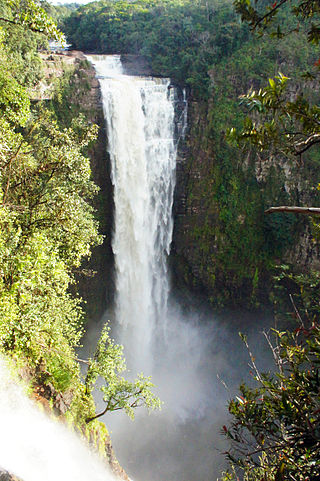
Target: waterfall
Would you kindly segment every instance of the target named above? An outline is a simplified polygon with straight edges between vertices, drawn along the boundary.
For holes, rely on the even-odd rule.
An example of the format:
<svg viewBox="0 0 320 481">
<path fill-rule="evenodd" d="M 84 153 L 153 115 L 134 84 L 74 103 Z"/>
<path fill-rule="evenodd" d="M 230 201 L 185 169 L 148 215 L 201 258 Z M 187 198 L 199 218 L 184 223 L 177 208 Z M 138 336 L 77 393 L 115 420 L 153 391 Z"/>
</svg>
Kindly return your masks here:
<svg viewBox="0 0 320 481">
<path fill-rule="evenodd" d="M 169 280 L 167 262 L 172 236 L 172 208 L 175 177 L 177 143 L 186 133 L 187 105 L 186 92 L 179 93 L 167 79 L 144 78 L 125 75 L 119 56 L 88 56 L 96 70 L 101 89 L 114 188 L 114 229 L 112 241 L 116 273 L 115 314 L 110 308 L 107 315 L 122 328 L 113 332 L 118 342 L 124 345 L 129 368 L 135 375 L 139 370 L 152 377 L 159 396 L 164 403 L 162 410 L 149 416 L 143 411 L 136 410 L 136 418 L 133 424 L 122 411 L 106 416 L 105 421 L 112 433 L 113 445 L 121 464 L 130 476 L 141 481 L 162 481 L 166 479 L 185 481 L 204 481 L 218 477 L 221 460 L 217 454 L 219 445 L 225 450 L 221 436 L 216 434 L 225 420 L 225 388 L 216 379 L 217 372 L 226 380 L 225 374 L 235 372 L 228 364 L 230 353 L 221 355 L 221 346 L 230 346 L 231 334 L 219 329 L 211 314 L 204 308 L 199 310 L 186 303 L 181 306 L 171 295 L 169 300 Z M 93 323 L 88 326 L 87 351 L 92 349 L 91 340 L 97 336 L 99 329 Z M 103 403 L 97 394 L 96 401 Z"/>
<path fill-rule="evenodd" d="M 151 353 L 155 327 L 164 324 L 167 317 L 167 305 L 169 288 L 167 266 L 167 255 L 169 254 L 173 228 L 172 213 L 173 194 L 175 182 L 175 169 L 176 151 L 174 137 L 174 91 L 170 86 L 170 79 L 159 79 L 128 76 L 124 74 L 119 56 L 90 56 L 89 59 L 95 67 L 100 83 L 107 129 L 108 145 L 112 168 L 112 182 L 114 186 L 115 217 L 112 245 L 115 259 L 116 277 L 116 320 L 123 328 L 119 338 L 125 346 L 130 365 L 136 368 L 147 365 L 151 368 L 152 357 Z"/>
<path fill-rule="evenodd" d="M 51 419 L 41 412 L 33 402 L 25 396 L 21 387 L 15 383 L 9 374 L 8 367 L 3 358 L 0 358 L 0 423 L 1 427 L 0 446 L 0 475 L 2 470 L 10 472 L 24 481 L 114 481 L 115 477 L 111 473 L 94 454 L 90 452 L 86 445 L 60 422 Z"/>
</svg>

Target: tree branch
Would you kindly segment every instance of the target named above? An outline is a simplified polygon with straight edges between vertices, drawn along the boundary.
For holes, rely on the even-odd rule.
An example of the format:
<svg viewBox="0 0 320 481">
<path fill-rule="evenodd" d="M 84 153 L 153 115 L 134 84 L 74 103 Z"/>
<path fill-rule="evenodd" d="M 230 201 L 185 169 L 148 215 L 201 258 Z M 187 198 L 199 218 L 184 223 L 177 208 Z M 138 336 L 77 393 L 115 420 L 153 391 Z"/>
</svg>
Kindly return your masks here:
<svg viewBox="0 0 320 481">
<path fill-rule="evenodd" d="M 281 0 L 281 2 L 274 7 L 268 12 L 257 20 L 253 26 L 253 29 L 255 29 L 266 19 L 270 16 L 276 11 L 285 3 L 289 0 Z"/>
<path fill-rule="evenodd" d="M 87 424 L 92 421 L 104 415 L 109 410 L 111 402 L 110 398 L 106 407 L 103 411 L 98 414 L 97 414 L 94 416 L 87 418 L 85 421 Z"/>
<path fill-rule="evenodd" d="M 310 136 L 307 140 L 297 143 L 295 146 L 296 155 L 300 155 L 309 149 L 309 148 L 318 143 L 320 143 L 320 133 L 315 133 L 311 135 Z"/>
<path fill-rule="evenodd" d="M 2 17 L 0 17 L 0 23 L 1 21 L 7 23 L 8 23 L 11 25 L 24 27 L 32 31 L 32 32 L 39 33 L 46 35 L 45 29 L 37 28 L 29 24 L 25 23 L 22 21 L 16 21 L 12 20 Z"/>
<path fill-rule="evenodd" d="M 278 207 L 271 207 L 265 211 L 266 214 L 270 214 L 279 212 L 296 213 L 308 215 L 320 215 L 320 208 L 314 207 L 309 207 L 289 206 L 280 206 Z"/>
</svg>

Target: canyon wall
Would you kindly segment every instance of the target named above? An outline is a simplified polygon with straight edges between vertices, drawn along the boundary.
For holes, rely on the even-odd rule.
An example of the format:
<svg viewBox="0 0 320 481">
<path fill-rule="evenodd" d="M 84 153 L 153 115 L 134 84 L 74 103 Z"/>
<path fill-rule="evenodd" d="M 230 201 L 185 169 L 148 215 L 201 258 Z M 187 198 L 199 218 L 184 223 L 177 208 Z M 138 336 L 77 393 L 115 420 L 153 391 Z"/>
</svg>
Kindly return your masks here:
<svg viewBox="0 0 320 481">
<path fill-rule="evenodd" d="M 315 184 L 316 164 L 308 157 L 301 163 L 286 160 L 278 156 L 266 157 L 256 152 L 242 152 L 227 143 L 224 130 L 220 130 L 219 100 L 221 92 L 212 96 L 209 103 L 189 100 L 188 131 L 186 139 L 180 146 L 177 167 L 177 180 L 175 204 L 175 218 L 172 254 L 172 269 L 176 284 L 184 285 L 206 296 L 214 306 L 253 306 L 268 303 L 277 264 L 292 264 L 297 272 L 319 269 L 319 249 L 314 241 L 310 219 L 299 215 L 282 213 L 270 215 L 263 213 L 268 207 L 282 205 L 319 205 L 319 192 Z"/>
<path fill-rule="evenodd" d="M 252 151 L 242 152 L 227 143 L 221 120 L 221 110 L 225 109 L 226 123 L 232 121 L 228 116 L 221 79 L 211 71 L 212 83 L 216 84 L 209 101 L 195 100 L 189 91 L 187 136 L 179 142 L 177 164 L 177 178 L 174 207 L 174 235 L 170 259 L 174 284 L 204 296 L 215 306 L 222 307 L 243 306 L 250 307 L 268 303 L 276 265 L 291 264 L 300 272 L 319 268 L 319 250 L 314 242 L 309 218 L 290 214 L 279 214 L 267 215 L 263 212 L 272 205 L 317 205 L 319 194 L 314 183 L 316 168 L 313 159 L 306 158 L 302 164 L 275 156 L 267 157 Z M 93 177 L 101 189 L 97 201 L 98 216 L 105 239 L 104 244 L 95 249 L 87 270 L 98 272 L 94 277 L 82 277 L 79 285 L 81 295 L 87 300 L 89 316 L 98 319 L 106 305 L 110 303 L 113 295 L 111 238 L 113 205 L 108 156 L 106 149 L 105 130 L 98 83 L 91 66 L 87 71 L 90 87 L 84 107 L 90 113 L 89 118 L 100 126 L 99 138 L 89 152 L 91 158 Z M 135 56 L 123 56 L 123 61 L 128 73 L 153 75 L 146 62 Z M 237 78 L 226 79 L 240 95 L 242 86 L 236 86 Z M 181 103 L 177 102 L 177 108 L 181 110 Z"/>
</svg>

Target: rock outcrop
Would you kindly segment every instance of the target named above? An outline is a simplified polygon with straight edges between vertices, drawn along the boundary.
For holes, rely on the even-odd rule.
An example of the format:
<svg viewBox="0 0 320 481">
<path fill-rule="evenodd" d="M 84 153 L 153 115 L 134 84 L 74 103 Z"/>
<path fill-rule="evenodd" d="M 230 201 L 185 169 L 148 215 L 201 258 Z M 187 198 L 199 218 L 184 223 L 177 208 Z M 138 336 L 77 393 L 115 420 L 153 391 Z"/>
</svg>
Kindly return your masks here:
<svg viewBox="0 0 320 481">
<path fill-rule="evenodd" d="M 5 470 L 1 469 L 1 466 L 0 468 L 0 481 L 21 481 L 21 480 L 12 474 Z"/>
<path fill-rule="evenodd" d="M 307 218 L 288 214 L 265 215 L 264 210 L 273 205 L 318 205 L 319 194 L 314 183 L 312 163 L 307 160 L 305 166 L 276 157 L 266 158 L 252 152 L 244 156 L 239 150 L 227 144 L 224 133 L 218 128 L 219 114 L 215 110 L 219 108 L 213 97 L 208 103 L 189 100 L 188 131 L 186 141 L 180 145 L 177 166 L 177 183 L 174 210 L 175 220 L 171 261 L 176 284 L 184 285 L 199 293 L 203 293 L 216 306 L 246 306 L 259 303 L 268 303 L 268 295 L 272 282 L 271 265 L 282 263 L 294 264 L 300 271 L 319 268 L 319 248 L 314 244 L 310 224 Z"/>
</svg>

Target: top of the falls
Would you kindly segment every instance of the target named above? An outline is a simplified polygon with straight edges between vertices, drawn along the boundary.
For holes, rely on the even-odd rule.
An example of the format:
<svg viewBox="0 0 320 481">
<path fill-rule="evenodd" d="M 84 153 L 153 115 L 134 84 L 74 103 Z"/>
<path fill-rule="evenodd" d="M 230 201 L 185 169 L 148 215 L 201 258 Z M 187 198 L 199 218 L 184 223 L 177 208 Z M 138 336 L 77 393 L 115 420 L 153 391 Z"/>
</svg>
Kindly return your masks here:
<svg viewBox="0 0 320 481">
<path fill-rule="evenodd" d="M 155 85 L 159 85 L 160 89 L 164 85 L 166 89 L 170 84 L 171 82 L 169 78 L 161 77 L 155 77 L 140 75 L 128 75 L 121 61 L 121 55 L 87 55 L 87 59 L 92 63 L 95 69 L 97 78 L 100 79 L 104 79 L 108 78 L 115 79 L 123 78 L 127 77 L 136 82 L 140 82 L 143 87 L 146 88 L 150 87 L 150 80 L 152 85 L 153 89 Z"/>
<path fill-rule="evenodd" d="M 108 77 L 109 78 L 115 78 L 119 76 L 124 74 L 123 67 L 121 61 L 120 55 L 87 55 L 88 60 L 93 64 L 96 71 L 98 77 L 104 78 Z"/>
</svg>

